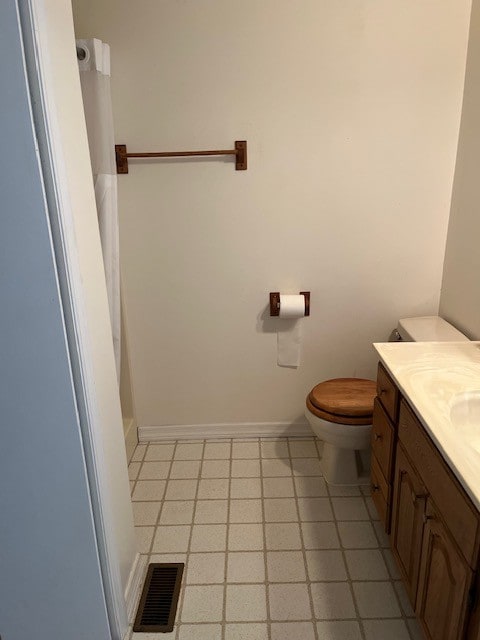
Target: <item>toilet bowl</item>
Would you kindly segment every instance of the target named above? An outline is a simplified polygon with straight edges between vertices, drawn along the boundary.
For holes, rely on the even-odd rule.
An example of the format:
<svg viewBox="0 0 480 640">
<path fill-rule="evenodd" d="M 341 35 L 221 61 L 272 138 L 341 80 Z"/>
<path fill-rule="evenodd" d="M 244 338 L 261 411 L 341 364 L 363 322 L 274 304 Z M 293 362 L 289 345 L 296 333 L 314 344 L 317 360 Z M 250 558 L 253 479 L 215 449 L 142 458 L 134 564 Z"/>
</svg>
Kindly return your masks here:
<svg viewBox="0 0 480 640">
<path fill-rule="evenodd" d="M 315 386 L 307 396 L 305 415 L 314 433 L 324 444 L 321 464 L 322 472 L 327 483 L 334 485 L 354 485 L 369 484 L 369 470 L 364 468 L 364 458 L 360 452 L 369 450 L 371 433 L 374 398 L 376 394 L 376 381 L 354 378 L 338 378 L 325 381 Z"/>
<path fill-rule="evenodd" d="M 321 463 L 323 473 L 327 483 L 334 485 L 357 485 L 370 483 L 368 464 L 374 400 L 376 393 L 376 383 L 371 380 L 352 378 L 338 378 L 320 383 L 314 387 L 307 397 L 305 415 L 315 435 L 325 443 Z M 392 332 L 392 341 L 445 341 L 449 342 L 468 341 L 467 337 L 439 316 L 424 316 L 398 320 L 397 328 Z"/>
</svg>

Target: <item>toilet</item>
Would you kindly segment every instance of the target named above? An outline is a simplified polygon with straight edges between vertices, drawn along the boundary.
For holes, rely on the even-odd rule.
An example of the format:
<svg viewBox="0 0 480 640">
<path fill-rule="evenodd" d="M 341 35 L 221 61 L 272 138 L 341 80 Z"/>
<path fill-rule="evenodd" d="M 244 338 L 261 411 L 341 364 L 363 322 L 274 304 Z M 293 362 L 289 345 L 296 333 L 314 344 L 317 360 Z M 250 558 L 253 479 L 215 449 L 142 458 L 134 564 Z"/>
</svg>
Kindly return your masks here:
<svg viewBox="0 0 480 640">
<path fill-rule="evenodd" d="M 321 461 L 322 472 L 327 483 L 333 485 L 368 485 L 370 482 L 368 466 L 374 399 L 376 395 L 376 381 L 357 378 L 337 378 L 321 382 L 314 387 L 307 396 L 305 415 L 315 435 L 324 443 Z M 392 333 L 391 341 L 430 341 L 451 342 L 468 341 L 467 337 L 438 315 L 400 319 L 396 328 Z"/>
</svg>

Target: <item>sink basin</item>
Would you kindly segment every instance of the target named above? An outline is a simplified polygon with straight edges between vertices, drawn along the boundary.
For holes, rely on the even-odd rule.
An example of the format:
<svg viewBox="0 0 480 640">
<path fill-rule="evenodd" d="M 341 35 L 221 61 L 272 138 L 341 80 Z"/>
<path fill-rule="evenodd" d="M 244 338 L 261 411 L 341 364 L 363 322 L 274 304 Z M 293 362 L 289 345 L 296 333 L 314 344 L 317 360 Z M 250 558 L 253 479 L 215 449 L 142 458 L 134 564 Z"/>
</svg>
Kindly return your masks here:
<svg viewBox="0 0 480 640">
<path fill-rule="evenodd" d="M 475 449 L 480 452 L 480 390 L 473 390 L 456 394 L 451 402 L 450 413 L 450 418 L 453 425 L 463 439 Z"/>
</svg>

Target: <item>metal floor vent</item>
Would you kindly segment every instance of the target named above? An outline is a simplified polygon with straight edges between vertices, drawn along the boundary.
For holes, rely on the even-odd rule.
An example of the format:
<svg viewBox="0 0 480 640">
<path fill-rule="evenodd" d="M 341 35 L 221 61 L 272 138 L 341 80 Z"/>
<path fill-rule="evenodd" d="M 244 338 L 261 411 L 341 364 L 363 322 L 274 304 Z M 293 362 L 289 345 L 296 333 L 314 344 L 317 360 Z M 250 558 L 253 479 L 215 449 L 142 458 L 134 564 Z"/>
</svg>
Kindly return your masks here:
<svg viewBox="0 0 480 640">
<path fill-rule="evenodd" d="M 184 567 L 184 563 L 154 563 L 149 564 L 144 586 L 133 628 L 134 632 L 160 632 L 167 633 L 173 630 L 175 619 Z"/>
</svg>

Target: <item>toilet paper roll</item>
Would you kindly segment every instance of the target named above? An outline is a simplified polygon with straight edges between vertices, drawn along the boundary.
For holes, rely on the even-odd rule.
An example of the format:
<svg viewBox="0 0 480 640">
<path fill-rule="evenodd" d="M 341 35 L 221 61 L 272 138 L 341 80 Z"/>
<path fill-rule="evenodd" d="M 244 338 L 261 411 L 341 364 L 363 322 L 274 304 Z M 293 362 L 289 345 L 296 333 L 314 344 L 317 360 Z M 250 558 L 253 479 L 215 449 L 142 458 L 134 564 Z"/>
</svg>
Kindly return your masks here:
<svg viewBox="0 0 480 640">
<path fill-rule="evenodd" d="M 277 331 L 277 362 L 278 366 L 291 367 L 297 367 L 300 365 L 301 347 L 301 320 L 297 320 L 292 322 L 292 321 L 282 330 Z"/>
<path fill-rule="evenodd" d="M 299 318 L 305 316 L 305 299 L 304 295 L 296 295 L 280 294 L 280 307 L 279 318 Z"/>
<path fill-rule="evenodd" d="M 279 316 L 281 325 L 279 327 L 277 333 L 277 362 L 278 366 L 297 367 L 300 365 L 301 345 L 301 323 L 299 319 L 305 316 L 305 297 L 302 295 L 288 295 L 280 294 L 280 305 Z"/>
</svg>

